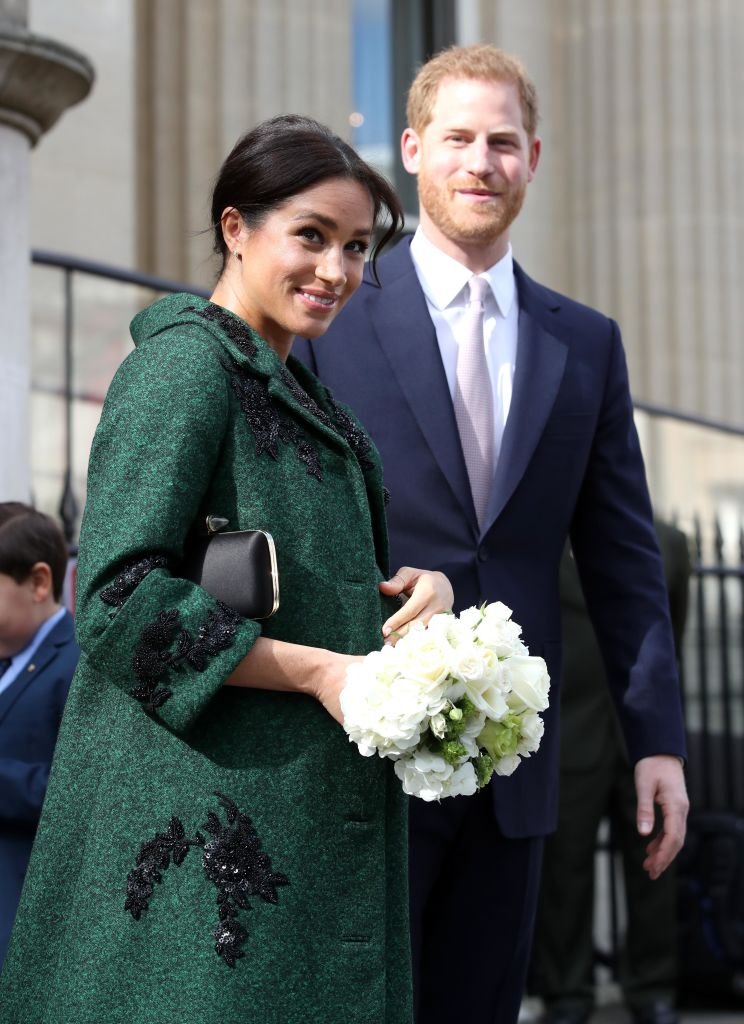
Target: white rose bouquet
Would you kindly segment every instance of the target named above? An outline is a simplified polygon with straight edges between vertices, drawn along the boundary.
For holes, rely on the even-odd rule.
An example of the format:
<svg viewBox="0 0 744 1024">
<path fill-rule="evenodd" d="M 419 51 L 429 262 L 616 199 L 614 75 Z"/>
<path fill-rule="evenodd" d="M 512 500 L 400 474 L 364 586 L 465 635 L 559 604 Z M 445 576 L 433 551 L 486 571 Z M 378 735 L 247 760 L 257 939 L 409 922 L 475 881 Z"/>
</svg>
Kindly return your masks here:
<svg viewBox="0 0 744 1024">
<path fill-rule="evenodd" d="M 386 646 L 350 667 L 340 698 L 346 732 L 364 756 L 377 755 L 395 760 L 395 770 L 407 794 L 429 801 L 455 795 L 472 795 L 496 774 L 511 775 L 521 760 L 538 749 L 544 729 L 539 713 L 548 707 L 549 678 L 544 659 L 531 656 L 520 638 L 521 627 L 511 619 L 512 610 L 499 602 L 464 610 L 459 617 L 450 613 L 434 615 L 426 627 L 415 623 L 394 646 Z"/>
</svg>

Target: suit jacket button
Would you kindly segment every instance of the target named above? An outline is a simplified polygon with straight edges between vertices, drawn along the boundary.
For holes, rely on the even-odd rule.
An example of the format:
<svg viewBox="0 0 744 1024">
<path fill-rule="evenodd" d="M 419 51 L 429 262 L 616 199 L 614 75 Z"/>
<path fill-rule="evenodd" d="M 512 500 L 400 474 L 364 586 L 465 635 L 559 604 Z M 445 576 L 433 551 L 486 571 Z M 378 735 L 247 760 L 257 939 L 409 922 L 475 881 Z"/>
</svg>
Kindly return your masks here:
<svg viewBox="0 0 744 1024">
<path fill-rule="evenodd" d="M 489 555 L 487 549 L 484 547 L 480 547 L 477 553 L 477 557 L 479 562 L 487 562 Z"/>
</svg>

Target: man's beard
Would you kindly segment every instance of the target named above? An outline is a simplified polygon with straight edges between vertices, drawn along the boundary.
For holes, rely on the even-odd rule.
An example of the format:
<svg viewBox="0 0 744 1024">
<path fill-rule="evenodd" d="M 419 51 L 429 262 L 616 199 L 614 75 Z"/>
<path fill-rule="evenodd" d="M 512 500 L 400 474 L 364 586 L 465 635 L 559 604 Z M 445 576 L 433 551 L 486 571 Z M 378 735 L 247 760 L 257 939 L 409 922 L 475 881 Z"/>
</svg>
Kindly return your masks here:
<svg viewBox="0 0 744 1024">
<path fill-rule="evenodd" d="M 496 202 L 480 209 L 475 203 L 470 209 L 456 207 L 456 200 L 451 186 L 437 184 L 420 171 L 418 177 L 418 190 L 420 203 L 433 223 L 445 237 L 457 243 L 470 244 L 477 243 L 490 244 L 496 241 L 511 225 L 521 210 L 526 193 L 526 181 L 520 187 L 509 186 Z M 459 187 L 466 188 L 490 188 L 480 183 L 468 183 Z"/>
</svg>

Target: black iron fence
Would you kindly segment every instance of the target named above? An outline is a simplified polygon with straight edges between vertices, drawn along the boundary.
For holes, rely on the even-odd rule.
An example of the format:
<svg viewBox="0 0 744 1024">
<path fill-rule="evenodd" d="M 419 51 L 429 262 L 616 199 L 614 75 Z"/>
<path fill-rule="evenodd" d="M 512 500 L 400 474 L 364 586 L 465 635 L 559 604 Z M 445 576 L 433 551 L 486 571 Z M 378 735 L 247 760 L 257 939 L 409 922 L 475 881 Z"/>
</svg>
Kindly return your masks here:
<svg viewBox="0 0 744 1024">
<path fill-rule="evenodd" d="M 692 538 L 693 570 L 690 593 L 690 608 L 683 652 L 683 688 L 689 747 L 688 780 L 692 809 L 735 811 L 744 816 L 744 523 L 739 523 L 736 547 L 727 549 L 721 523 L 714 521 L 711 541 L 705 546 L 703 524 L 695 520 Z"/>
<path fill-rule="evenodd" d="M 736 528 L 739 537 L 732 546 L 730 522 L 725 532 L 720 521 L 704 522 L 698 518 L 682 525 L 689 537 L 692 566 L 689 611 L 681 661 L 684 701 L 689 744 L 688 782 L 693 810 L 734 810 L 744 816 L 744 518 Z M 153 298 L 160 293 L 186 290 L 206 293 L 176 281 L 46 251 L 36 251 L 31 255 L 35 265 L 54 268 L 62 274 L 63 310 L 60 341 L 63 348 L 63 378 L 60 389 L 65 403 L 64 427 L 64 470 L 58 509 L 69 541 L 75 537 L 81 501 L 75 489 L 73 471 L 75 448 L 73 405 L 76 396 L 74 386 L 76 276 L 97 277 L 143 289 Z M 618 947 L 623 927 L 619 872 L 610 842 L 600 843 L 607 869 L 609 940 L 597 959 L 615 972 L 618 961 Z M 648 403 L 637 402 L 636 408 L 654 419 L 694 425 L 722 435 L 734 435 L 744 443 L 744 429 Z"/>
</svg>

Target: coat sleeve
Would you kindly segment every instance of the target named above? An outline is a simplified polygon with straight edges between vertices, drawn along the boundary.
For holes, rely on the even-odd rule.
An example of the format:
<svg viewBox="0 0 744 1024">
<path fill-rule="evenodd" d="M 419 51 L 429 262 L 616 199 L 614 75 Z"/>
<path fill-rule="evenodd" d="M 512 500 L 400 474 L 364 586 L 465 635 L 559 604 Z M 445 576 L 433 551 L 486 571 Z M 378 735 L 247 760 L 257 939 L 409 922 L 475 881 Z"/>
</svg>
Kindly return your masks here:
<svg viewBox="0 0 744 1024">
<path fill-rule="evenodd" d="M 80 542 L 76 620 L 78 639 L 88 666 L 124 691 L 170 729 L 180 733 L 190 728 L 258 637 L 261 626 L 220 604 L 200 587 L 177 576 L 186 538 L 199 512 L 219 461 L 230 414 L 229 385 L 216 344 L 195 327 L 174 328 L 143 343 L 122 365 L 109 390 L 91 452 L 87 500 Z"/>
<path fill-rule="evenodd" d="M 617 326 L 611 322 L 610 352 L 601 411 L 584 480 L 571 529 L 571 539 L 577 565 L 632 761 L 654 754 L 686 755 L 680 691 L 664 573 L 654 526 L 643 461 L 634 421 L 625 358 Z"/>
</svg>

